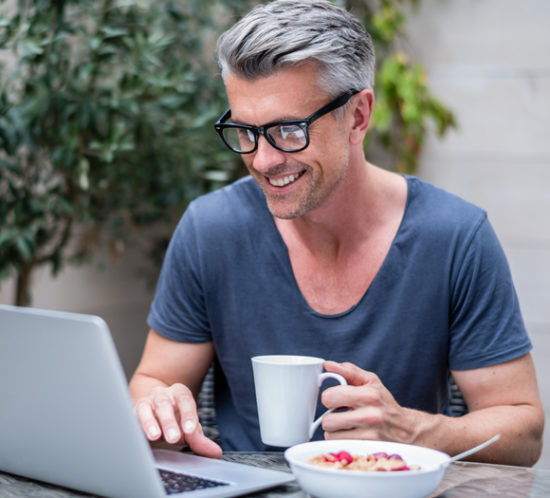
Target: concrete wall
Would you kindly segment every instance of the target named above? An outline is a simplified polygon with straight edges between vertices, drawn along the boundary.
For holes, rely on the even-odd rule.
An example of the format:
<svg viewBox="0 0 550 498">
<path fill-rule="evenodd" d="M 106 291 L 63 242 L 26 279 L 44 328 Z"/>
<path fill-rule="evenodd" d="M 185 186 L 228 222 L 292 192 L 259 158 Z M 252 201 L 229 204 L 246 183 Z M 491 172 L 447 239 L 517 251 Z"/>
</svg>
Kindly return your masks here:
<svg viewBox="0 0 550 498">
<path fill-rule="evenodd" d="M 550 426 L 550 366 L 548 360 L 550 349 L 550 58 L 550 2 L 542 0 L 422 0 L 419 12 L 411 16 L 408 25 L 408 51 L 426 67 L 430 87 L 437 96 L 454 110 L 461 128 L 440 141 L 432 137 L 427 144 L 419 173 L 422 178 L 460 195 L 486 209 L 508 257 L 526 323 L 535 347 L 533 353 L 547 416 L 547 427 Z M 543 457 L 537 466 L 550 469 L 550 434 L 548 429 Z"/>
<path fill-rule="evenodd" d="M 44 268 L 36 272 L 33 279 L 33 298 L 32 303 L 34 307 L 99 315 L 107 321 L 127 376 L 131 375 L 139 360 L 147 332 L 146 319 L 154 289 L 148 285 L 143 273 L 152 271 L 149 262 L 145 260 L 140 252 L 131 248 L 125 252 L 123 259 L 114 259 L 107 251 L 99 253 L 90 266 L 77 267 L 66 267 L 56 279 L 52 279 L 48 268 Z M 11 280 L 0 287 L 0 304 L 13 304 L 14 284 Z"/>
<path fill-rule="evenodd" d="M 460 131 L 449 134 L 442 142 L 432 137 L 426 145 L 419 176 L 476 203 L 486 209 L 508 256 L 526 322 L 535 346 L 534 355 L 546 411 L 550 414 L 550 364 L 546 359 L 550 350 L 550 142 L 550 36 L 547 32 L 550 18 L 550 1 L 539 0 L 422 0 L 420 12 L 412 15 L 408 25 L 409 39 L 407 50 L 426 67 L 430 85 L 435 94 L 453 109 L 460 124 Z M 129 251 L 122 260 L 114 261 L 104 253 L 94 265 L 79 269 L 67 269 L 53 282 L 45 270 L 35 277 L 34 306 L 99 314 L 109 322 L 127 374 L 135 368 L 147 330 L 145 320 L 152 294 L 138 273 L 145 263 L 135 251 Z M 0 303 L 11 303 L 12 285 L 8 283 L 0 287 Z M 550 468 L 550 435 L 543 456 L 537 467 Z"/>
</svg>

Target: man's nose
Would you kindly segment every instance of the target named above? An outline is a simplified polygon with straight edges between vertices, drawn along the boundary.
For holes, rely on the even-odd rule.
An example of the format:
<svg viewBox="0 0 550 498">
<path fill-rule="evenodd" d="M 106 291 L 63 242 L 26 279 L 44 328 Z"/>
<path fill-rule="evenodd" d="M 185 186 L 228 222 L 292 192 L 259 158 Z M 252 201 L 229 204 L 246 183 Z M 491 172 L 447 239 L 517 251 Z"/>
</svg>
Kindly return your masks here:
<svg viewBox="0 0 550 498">
<path fill-rule="evenodd" d="M 254 154 L 252 165 L 255 170 L 265 173 L 269 171 L 269 169 L 284 162 L 285 158 L 284 153 L 272 146 L 264 136 L 260 134 L 258 141 L 257 149 Z"/>
</svg>

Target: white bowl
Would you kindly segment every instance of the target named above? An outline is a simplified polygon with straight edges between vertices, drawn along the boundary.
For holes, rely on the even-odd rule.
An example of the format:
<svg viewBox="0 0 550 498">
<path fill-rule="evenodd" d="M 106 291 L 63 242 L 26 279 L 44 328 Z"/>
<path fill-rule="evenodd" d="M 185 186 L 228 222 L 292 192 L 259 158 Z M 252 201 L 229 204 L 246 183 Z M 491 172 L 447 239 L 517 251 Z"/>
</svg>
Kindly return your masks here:
<svg viewBox="0 0 550 498">
<path fill-rule="evenodd" d="M 299 444 L 287 449 L 284 455 L 299 484 L 305 491 L 318 498 L 366 498 L 371 497 L 382 498 L 386 497 L 397 498 L 417 498 L 426 497 L 437 488 L 449 463 L 450 456 L 442 452 L 424 447 L 392 442 L 365 440 L 325 440 Z M 340 451 L 344 450 L 353 455 L 366 455 L 378 452 L 385 452 L 389 454 L 399 454 L 408 466 L 419 465 L 421 470 L 411 470 L 382 472 L 336 469 L 318 466 L 306 463 L 310 458 L 322 454 Z"/>
</svg>

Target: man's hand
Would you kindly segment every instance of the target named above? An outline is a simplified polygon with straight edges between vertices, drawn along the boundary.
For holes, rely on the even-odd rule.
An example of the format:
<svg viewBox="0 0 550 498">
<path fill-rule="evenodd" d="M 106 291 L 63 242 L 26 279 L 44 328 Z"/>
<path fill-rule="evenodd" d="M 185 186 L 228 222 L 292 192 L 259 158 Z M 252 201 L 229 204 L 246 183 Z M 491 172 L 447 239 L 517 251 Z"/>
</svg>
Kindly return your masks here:
<svg viewBox="0 0 550 498">
<path fill-rule="evenodd" d="M 193 396 L 190 390 L 182 384 L 177 383 L 169 387 L 155 387 L 148 396 L 140 398 L 135 405 L 136 414 L 147 437 L 152 443 L 164 439 L 167 443 L 175 445 L 186 444 L 196 453 L 206 457 L 221 458 L 222 450 L 216 443 L 205 436 L 199 423 L 196 404 Z"/>
<path fill-rule="evenodd" d="M 501 434 L 500 440 L 472 456 L 471 460 L 502 464 L 532 466 L 541 454 L 544 414 L 538 390 L 533 362 L 530 353 L 521 357 L 502 363 L 472 370 L 452 371 L 453 376 L 469 408 L 469 413 L 461 417 L 452 417 L 440 414 L 433 414 L 400 406 L 375 374 L 361 369 L 350 363 L 324 362 L 325 369 L 345 377 L 349 385 L 331 387 L 322 393 L 322 402 L 328 409 L 347 408 L 346 411 L 329 413 L 323 417 L 322 425 L 327 439 L 347 438 L 396 441 L 434 448 L 455 455 L 485 441 L 496 434 Z"/>
<path fill-rule="evenodd" d="M 348 408 L 344 412 L 333 412 L 324 416 L 322 423 L 326 439 L 365 439 L 395 441 L 413 443 L 415 439 L 414 428 L 414 411 L 400 406 L 389 391 L 382 383 L 376 374 L 361 369 L 350 363 L 337 363 L 328 361 L 323 365 L 327 371 L 334 372 L 344 376 L 348 382 L 348 386 L 339 386 L 325 390 L 322 395 L 322 402 L 328 409 Z"/>
<path fill-rule="evenodd" d="M 136 414 L 147 437 L 152 442 L 158 442 L 163 440 L 170 445 L 189 445 L 192 451 L 203 456 L 219 458 L 222 453 L 221 447 L 205 436 L 200 425 L 194 395 L 198 396 L 203 380 L 214 357 L 213 343 L 183 343 L 171 340 L 159 334 L 155 330 L 150 330 L 142 358 L 129 384 L 129 389 L 135 404 Z"/>
</svg>

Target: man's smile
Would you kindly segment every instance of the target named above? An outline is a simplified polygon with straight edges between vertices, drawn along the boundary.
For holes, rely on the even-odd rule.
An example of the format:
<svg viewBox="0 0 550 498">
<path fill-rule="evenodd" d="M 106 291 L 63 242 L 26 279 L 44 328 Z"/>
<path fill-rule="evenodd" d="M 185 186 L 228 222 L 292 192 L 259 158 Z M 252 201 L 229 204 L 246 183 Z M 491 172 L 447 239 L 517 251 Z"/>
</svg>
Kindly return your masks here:
<svg viewBox="0 0 550 498">
<path fill-rule="evenodd" d="M 277 187 L 283 187 L 292 183 L 302 176 L 305 171 L 304 171 L 276 178 L 266 177 L 270 185 Z"/>
</svg>

